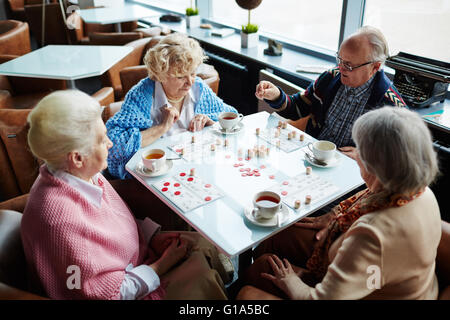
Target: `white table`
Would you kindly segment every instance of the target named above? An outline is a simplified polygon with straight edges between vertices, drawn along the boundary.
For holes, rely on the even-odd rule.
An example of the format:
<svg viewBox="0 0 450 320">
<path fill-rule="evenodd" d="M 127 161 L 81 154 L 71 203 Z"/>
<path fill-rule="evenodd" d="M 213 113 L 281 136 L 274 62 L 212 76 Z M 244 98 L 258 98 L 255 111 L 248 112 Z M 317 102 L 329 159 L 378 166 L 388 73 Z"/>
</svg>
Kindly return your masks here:
<svg viewBox="0 0 450 320">
<path fill-rule="evenodd" d="M 100 8 L 82 9 L 79 12 L 82 19 L 87 23 L 110 24 L 115 24 L 116 32 L 122 32 L 120 23 L 123 22 L 134 21 L 143 18 L 153 17 L 160 16 L 162 13 L 137 5 L 124 5 L 122 6 L 117 6 Z"/>
<path fill-rule="evenodd" d="M 120 46 L 95 46 L 73 45 L 48 45 L 0 65 L 0 74 L 12 76 L 42 78 L 67 80 L 69 88 L 75 88 L 75 80 L 94 76 L 98 76 L 102 74 L 132 51 L 132 47 Z"/>
<path fill-rule="evenodd" d="M 170 172 L 164 176 L 156 177 L 144 177 L 135 171 L 136 166 L 141 160 L 141 151 L 153 148 L 161 148 L 165 150 L 168 158 L 172 158 L 178 155 L 167 147 L 177 144 L 181 141 L 190 140 L 192 135 L 203 135 L 213 128 L 207 128 L 200 133 L 185 132 L 181 134 L 161 139 L 137 152 L 126 165 L 126 170 L 171 208 L 176 213 L 199 232 L 217 246 L 221 251 L 229 256 L 233 256 L 245 253 L 259 243 L 301 219 L 363 184 L 359 169 L 355 161 L 341 154 L 339 165 L 331 168 L 323 168 L 313 167 L 313 173 L 331 182 L 339 187 L 339 191 L 320 202 L 313 201 L 298 212 L 288 207 L 289 211 L 289 216 L 286 222 L 279 227 L 263 227 L 255 225 L 244 216 L 244 208 L 251 207 L 251 202 L 254 194 L 276 184 L 304 172 L 306 166 L 311 166 L 304 159 L 303 148 L 289 153 L 285 153 L 256 136 L 255 130 L 258 126 L 262 130 L 267 126 L 276 126 L 279 120 L 264 111 L 244 117 L 244 130 L 237 134 L 225 136 L 229 141 L 232 152 L 236 153 L 240 147 L 246 150 L 256 145 L 262 145 L 271 146 L 270 157 L 262 159 L 254 158 L 250 161 L 256 165 L 265 164 L 275 171 L 275 179 L 271 180 L 267 177 L 249 177 L 243 178 L 238 170 L 233 167 L 234 160 L 207 154 L 201 159 L 194 162 L 188 162 L 183 159 L 174 160 L 174 165 Z M 152 184 L 173 175 L 180 170 L 190 173 L 190 168 L 195 168 L 196 175 L 221 189 L 226 196 L 201 207 L 185 213 L 176 206 L 158 191 Z"/>
</svg>

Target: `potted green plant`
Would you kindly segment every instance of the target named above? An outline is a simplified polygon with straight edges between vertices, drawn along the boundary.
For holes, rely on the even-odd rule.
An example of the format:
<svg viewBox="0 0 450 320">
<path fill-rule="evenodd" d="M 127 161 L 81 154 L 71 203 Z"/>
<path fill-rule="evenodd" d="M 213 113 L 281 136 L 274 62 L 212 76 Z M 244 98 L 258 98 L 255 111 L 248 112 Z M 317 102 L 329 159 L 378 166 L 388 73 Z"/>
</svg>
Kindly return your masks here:
<svg viewBox="0 0 450 320">
<path fill-rule="evenodd" d="M 248 21 L 247 25 L 242 25 L 241 34 L 241 47 L 246 48 L 257 47 L 259 39 L 258 30 L 258 25 L 251 23 L 251 10 L 259 6 L 262 0 L 236 0 L 237 4 L 242 8 L 248 10 Z"/>
<path fill-rule="evenodd" d="M 191 0 L 190 3 L 191 4 L 189 8 L 186 9 L 186 27 L 188 28 L 192 28 L 199 27 L 201 22 L 201 21 L 199 13 L 198 8 L 196 8 L 195 3 Z"/>
</svg>

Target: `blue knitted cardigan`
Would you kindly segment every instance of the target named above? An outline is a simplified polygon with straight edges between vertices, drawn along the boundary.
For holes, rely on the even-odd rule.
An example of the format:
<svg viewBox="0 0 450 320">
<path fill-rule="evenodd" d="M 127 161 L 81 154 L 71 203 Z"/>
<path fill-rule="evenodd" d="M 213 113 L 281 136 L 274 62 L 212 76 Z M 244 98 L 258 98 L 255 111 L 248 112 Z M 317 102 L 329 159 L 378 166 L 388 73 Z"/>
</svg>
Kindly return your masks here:
<svg viewBox="0 0 450 320">
<path fill-rule="evenodd" d="M 123 179 L 132 177 L 125 169 L 126 164 L 141 146 L 141 131 L 152 127 L 153 121 L 151 118 L 151 109 L 153 102 L 153 95 L 155 87 L 155 82 L 149 78 L 145 78 L 132 88 L 127 94 L 120 111 L 107 121 L 106 126 L 109 137 L 113 143 L 113 147 L 109 150 L 108 159 L 108 169 L 111 175 Z M 199 94 L 197 102 L 194 106 L 194 114 L 206 114 L 212 120 L 217 121 L 220 113 L 225 111 L 238 113 L 236 109 L 226 104 L 219 98 L 215 94 L 208 85 L 204 83 L 202 79 L 197 77 L 193 86 L 197 86 Z"/>
</svg>

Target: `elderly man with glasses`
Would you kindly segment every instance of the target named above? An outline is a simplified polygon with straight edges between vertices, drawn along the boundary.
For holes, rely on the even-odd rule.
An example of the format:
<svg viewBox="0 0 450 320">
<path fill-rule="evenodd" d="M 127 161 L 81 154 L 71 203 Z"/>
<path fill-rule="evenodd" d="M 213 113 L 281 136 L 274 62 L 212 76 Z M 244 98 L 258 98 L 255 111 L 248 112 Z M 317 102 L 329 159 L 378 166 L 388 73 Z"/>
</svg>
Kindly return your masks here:
<svg viewBox="0 0 450 320">
<path fill-rule="evenodd" d="M 287 96 L 282 89 L 267 81 L 261 81 L 257 86 L 255 95 L 259 99 L 263 99 L 283 116 L 290 119 L 289 123 L 301 129 L 302 118 L 310 116 L 306 126 L 306 132 L 319 140 L 328 140 L 334 142 L 341 151 L 353 158 L 355 157 L 354 144 L 351 135 L 352 126 L 358 117 L 367 112 L 385 105 L 400 107 L 406 106 L 397 90 L 380 67 L 389 55 L 388 46 L 383 34 L 376 28 L 365 26 L 358 30 L 358 32 L 346 39 L 342 44 L 336 57 L 337 67 L 322 73 L 315 82 L 308 87 L 305 92 Z"/>
</svg>

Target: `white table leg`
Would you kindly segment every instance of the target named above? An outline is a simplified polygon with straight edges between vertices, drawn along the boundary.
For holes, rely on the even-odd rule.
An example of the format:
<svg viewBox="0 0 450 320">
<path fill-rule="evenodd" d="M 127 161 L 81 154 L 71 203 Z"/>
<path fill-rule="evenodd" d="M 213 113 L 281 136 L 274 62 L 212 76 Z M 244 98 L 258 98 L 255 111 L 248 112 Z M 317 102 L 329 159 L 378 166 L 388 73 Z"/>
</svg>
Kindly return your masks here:
<svg viewBox="0 0 450 320">
<path fill-rule="evenodd" d="M 67 85 L 68 89 L 76 89 L 76 87 L 75 80 L 66 80 Z"/>
</svg>

